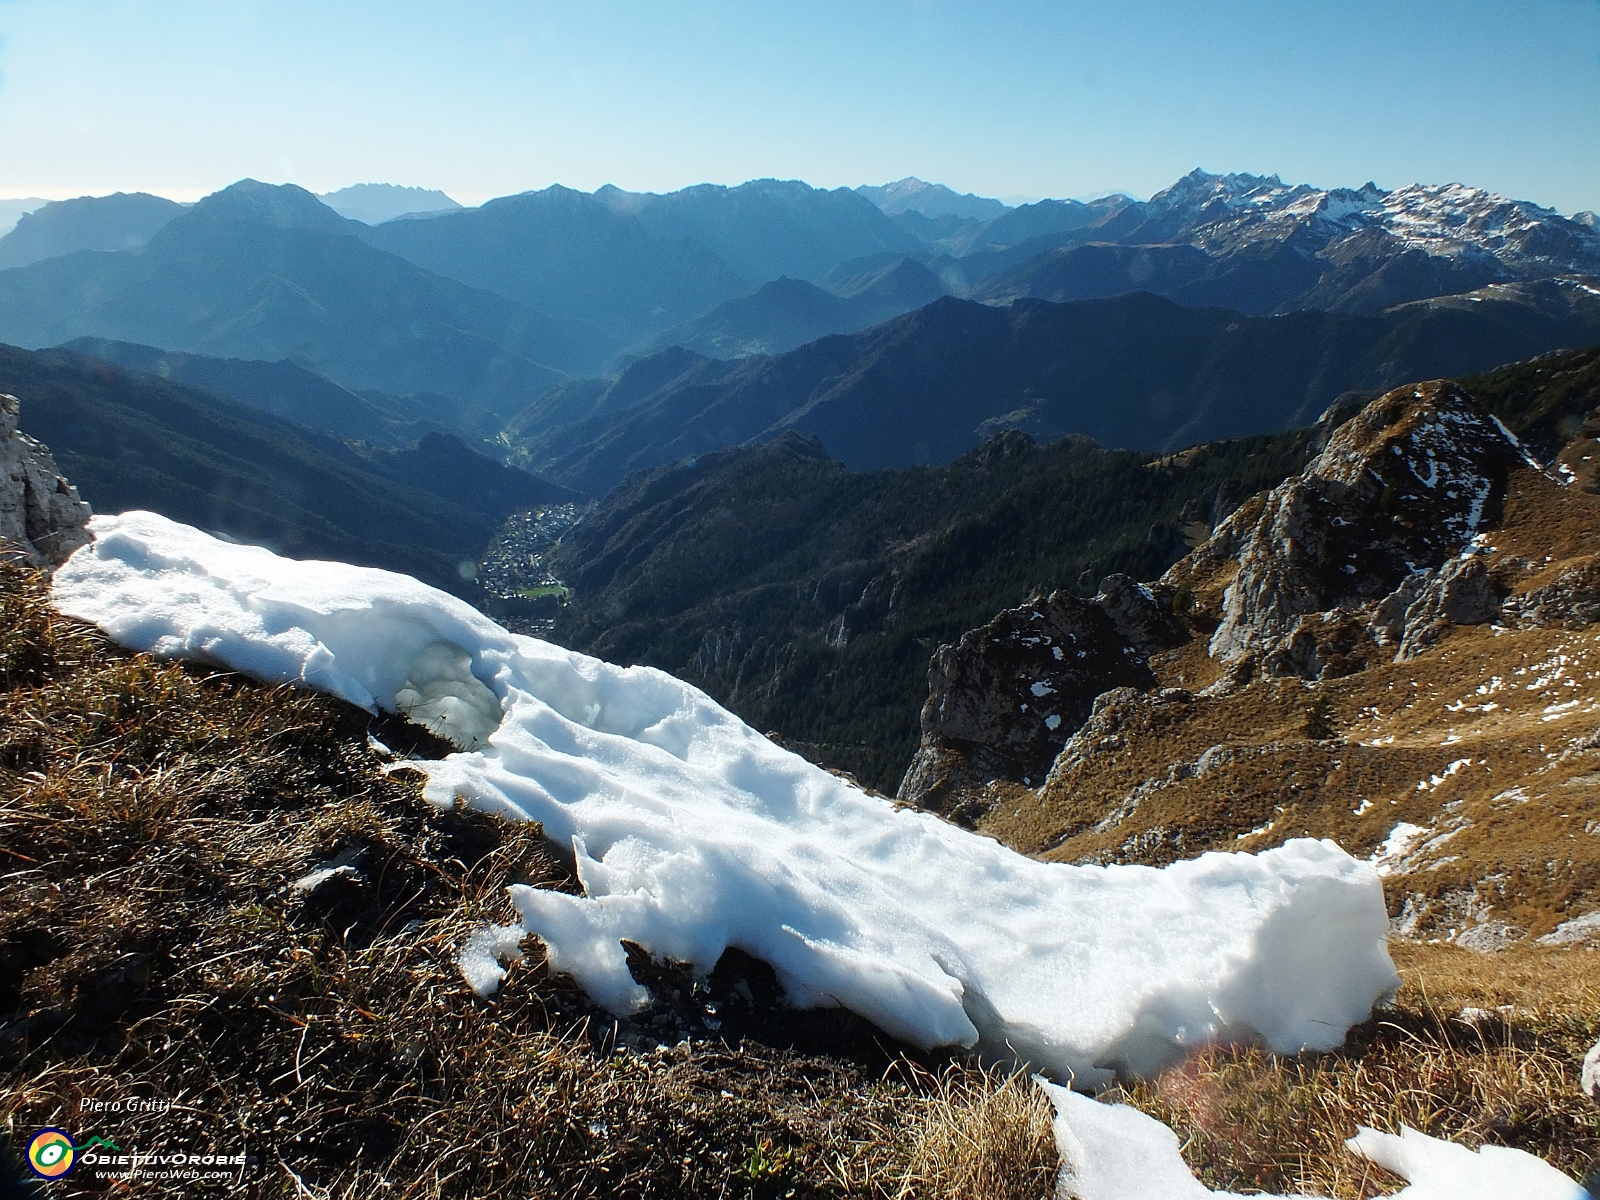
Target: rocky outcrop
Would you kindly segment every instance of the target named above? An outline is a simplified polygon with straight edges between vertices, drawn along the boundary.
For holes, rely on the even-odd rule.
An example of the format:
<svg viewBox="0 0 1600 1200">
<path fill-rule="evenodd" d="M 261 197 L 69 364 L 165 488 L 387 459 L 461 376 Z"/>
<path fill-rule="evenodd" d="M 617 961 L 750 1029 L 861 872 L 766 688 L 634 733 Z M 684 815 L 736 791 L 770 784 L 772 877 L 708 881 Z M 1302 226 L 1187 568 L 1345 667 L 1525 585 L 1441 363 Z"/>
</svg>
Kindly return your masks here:
<svg viewBox="0 0 1600 1200">
<path fill-rule="evenodd" d="M 1497 523 L 1509 474 L 1520 465 L 1538 466 L 1512 434 L 1450 381 L 1435 381 L 1390 392 L 1357 408 L 1357 397 L 1343 397 L 1320 420 L 1313 445 L 1320 447 L 1304 473 L 1242 502 L 1236 489 L 1218 486 L 1183 507 L 1180 524 L 1211 526 L 1210 536 L 1152 586 L 1110 576 L 1092 601 L 1060 594 L 1002 615 L 934 655 L 920 747 L 899 791 L 901 800 L 963 819 L 977 818 L 998 800 L 992 780 L 1066 789 L 1094 755 L 1114 750 L 1125 728 L 1142 728 L 1192 699 L 1187 691 L 1155 692 L 1150 654 L 1188 639 L 1172 612 L 1210 634 L 1207 650 L 1223 670 L 1199 695 L 1213 700 L 1248 686 L 1259 676 L 1327 680 L 1353 675 L 1380 661 L 1415 658 L 1439 642 L 1451 627 L 1494 622 L 1585 624 L 1600 617 L 1600 557 L 1570 568 L 1546 585 L 1508 601 L 1502 568 L 1490 571 L 1492 549 L 1480 532 Z M 1129 793 L 1119 812 L 1183 778 L 1183 763 L 1171 764 Z"/>
<path fill-rule="evenodd" d="M 1337 428 L 1303 475 L 1288 480 L 1220 526 L 1213 539 L 1227 543 L 1218 554 L 1202 547 L 1196 558 L 1237 557 L 1238 573 L 1224 595 L 1221 621 L 1210 640 L 1209 653 L 1225 663 L 1256 656 L 1265 674 L 1331 677 L 1361 669 L 1374 646 L 1397 641 L 1408 654 L 1435 640 L 1442 625 L 1492 618 L 1492 583 L 1469 562 L 1428 581 L 1413 578 L 1456 557 L 1479 529 L 1495 519 L 1508 472 L 1526 457 L 1517 441 L 1495 418 L 1482 415 L 1455 383 L 1439 381 L 1389 392 Z M 1374 630 L 1354 614 L 1375 604 L 1384 612 Z M 1417 603 L 1417 636 L 1405 641 Z"/>
<path fill-rule="evenodd" d="M 0 553 L 17 557 L 36 567 L 55 566 L 64 561 L 74 550 L 91 540 L 86 525 L 91 510 L 59 472 L 47 447 L 18 430 L 20 403 L 14 396 L 0 394 Z"/>
<path fill-rule="evenodd" d="M 1460 556 L 1449 560 L 1433 571 L 1422 574 L 1415 597 L 1405 608 L 1396 658 L 1402 660 L 1414 658 L 1439 641 L 1448 627 L 1483 624 L 1494 620 L 1501 611 L 1501 592 L 1480 557 Z"/>
<path fill-rule="evenodd" d="M 1099 694 L 1117 687 L 1147 688 L 1156 682 L 1147 664 L 1150 653 L 1188 638 L 1152 591 L 1123 575 L 1103 579 L 1099 594 L 1090 600 L 1060 592 L 1001 613 L 984 628 L 967 631 L 956 645 L 940 646 L 929 667 L 930 694 L 921 714 L 921 743 L 899 791 L 899 801 L 950 814 L 963 797 L 997 777 L 1036 786 L 1070 736 L 1085 722 Z"/>
<path fill-rule="evenodd" d="M 1530 590 L 1507 604 L 1507 617 L 1521 626 L 1563 626 L 1571 628 L 1583 627 L 1600 620 L 1600 559 L 1590 559 L 1563 569 L 1552 583 Z"/>
</svg>

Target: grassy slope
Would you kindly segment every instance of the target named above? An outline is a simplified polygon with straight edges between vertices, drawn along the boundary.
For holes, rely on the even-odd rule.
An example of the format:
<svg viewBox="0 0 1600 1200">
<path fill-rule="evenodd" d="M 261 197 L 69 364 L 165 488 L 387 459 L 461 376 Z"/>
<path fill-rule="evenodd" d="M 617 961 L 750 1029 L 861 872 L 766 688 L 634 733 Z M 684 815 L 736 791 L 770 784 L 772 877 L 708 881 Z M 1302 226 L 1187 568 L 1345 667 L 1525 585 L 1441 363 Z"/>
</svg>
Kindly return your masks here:
<svg viewBox="0 0 1600 1200">
<path fill-rule="evenodd" d="M 45 607 L 40 575 L 0 567 L 0 900 L 0 1119 L 14 1146 L 47 1124 L 145 1153 L 248 1153 L 243 1174 L 209 1193 L 254 1196 L 419 1196 L 906 1197 L 1035 1200 L 1047 1191 L 1055 1160 L 1039 1095 L 957 1060 L 935 1076 L 839 1013 L 794 1014 L 770 1007 L 770 980 L 751 962 L 725 964 L 701 992 L 668 969 L 635 967 L 664 997 L 641 1021 L 614 1025 L 565 980 L 549 976 L 534 940 L 493 1004 L 475 1000 L 455 972 L 452 955 L 475 923 L 511 916 L 505 883 L 574 886 L 531 828 L 425 805 L 412 776 L 384 774 L 366 744 L 367 715 L 330 700 L 129 655 Z M 1574 1093 L 1577 1058 L 1595 1033 L 1600 974 L 1594 955 L 1536 951 L 1494 961 L 1447 948 L 1418 946 L 1400 958 L 1406 984 L 1395 1007 L 1354 1031 L 1347 1049 L 1279 1059 L 1246 1049 L 1210 1051 L 1126 1097 L 1175 1122 L 1209 1181 L 1231 1187 L 1331 1181 L 1338 1197 L 1373 1196 L 1378 1185 L 1339 1144 L 1358 1122 L 1391 1129 L 1398 1120 L 1441 1134 L 1531 1146 L 1576 1169 L 1600 1148 L 1593 1110 Z M 657 1051 L 642 1040 L 682 1010 L 717 999 L 724 1027 Z M 302 896 L 289 885 L 335 853 L 359 848 L 361 877 Z M 84 1098 L 172 1101 L 170 1111 L 83 1116 Z M 1477 1029 L 1447 1014 L 1505 1004 L 1512 1018 Z M 144 1183 L 154 1194 L 206 1194 L 206 1187 Z M 757 1003 L 741 1006 L 729 979 L 751 981 Z M 390 725 L 378 731 L 397 746 L 406 732 Z M 100 1190 L 84 1169 L 73 1186 Z"/>
</svg>

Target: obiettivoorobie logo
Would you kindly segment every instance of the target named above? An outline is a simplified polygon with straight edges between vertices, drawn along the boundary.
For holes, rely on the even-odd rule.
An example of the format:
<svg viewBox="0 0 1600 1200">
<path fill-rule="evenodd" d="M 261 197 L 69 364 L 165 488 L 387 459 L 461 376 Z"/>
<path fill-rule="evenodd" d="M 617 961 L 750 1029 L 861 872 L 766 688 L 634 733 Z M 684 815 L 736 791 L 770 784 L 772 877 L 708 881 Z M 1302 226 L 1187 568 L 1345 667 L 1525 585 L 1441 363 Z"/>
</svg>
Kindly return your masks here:
<svg viewBox="0 0 1600 1200">
<path fill-rule="evenodd" d="M 37 1132 L 30 1141 L 27 1148 L 28 1165 L 35 1175 L 47 1179 L 65 1178 L 76 1166 L 81 1152 L 100 1146 L 108 1147 L 119 1154 L 121 1149 L 107 1139 L 95 1136 L 81 1145 L 75 1145 L 67 1131 L 56 1127 L 48 1127 Z"/>
</svg>

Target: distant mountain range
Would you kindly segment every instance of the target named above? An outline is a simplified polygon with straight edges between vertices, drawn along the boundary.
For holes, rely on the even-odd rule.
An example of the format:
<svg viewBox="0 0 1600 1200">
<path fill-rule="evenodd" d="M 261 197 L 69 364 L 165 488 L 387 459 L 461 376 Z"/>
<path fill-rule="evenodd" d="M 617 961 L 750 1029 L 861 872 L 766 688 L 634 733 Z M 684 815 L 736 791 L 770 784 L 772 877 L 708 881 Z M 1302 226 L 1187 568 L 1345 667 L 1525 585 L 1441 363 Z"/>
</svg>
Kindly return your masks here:
<svg viewBox="0 0 1600 1200">
<path fill-rule="evenodd" d="M 0 199 L 0 238 L 10 232 L 22 215 L 44 206 L 48 201 L 41 198 L 26 198 Z"/>
<path fill-rule="evenodd" d="M 396 398 L 373 391 L 356 393 L 294 362 L 218 358 L 105 339 L 79 338 L 60 347 L 187 387 L 216 393 L 280 418 L 336 436 L 389 447 L 409 446 L 428 433 L 472 428 L 479 413 L 464 411 L 449 397 L 431 396 Z"/>
<path fill-rule="evenodd" d="M 183 210 L 184 206 L 161 197 L 142 193 L 108 195 L 47 203 L 17 219 L 15 227 L 0 240 L 0 270 L 27 265 L 40 260 L 87 250 L 102 251 L 130 250 L 144 245 L 152 236 Z"/>
<path fill-rule="evenodd" d="M 1312 308 L 1341 312 L 1375 312 L 1399 303 L 1470 290 L 1494 282 L 1600 272 L 1600 236 L 1592 223 L 1563 217 L 1551 210 L 1459 185 L 1324 190 L 1283 184 L 1276 176 L 1210 175 L 1197 170 L 1145 203 L 1128 202 L 1085 226 L 1049 237 L 1056 245 L 1033 244 L 1039 254 L 970 280 L 973 294 L 993 302 L 1017 298 L 1080 299 L 1143 288 L 1185 303 L 1223 303 L 1254 314 Z"/>
<path fill-rule="evenodd" d="M 601 496 L 631 472 L 792 430 L 819 438 L 830 453 L 855 470 L 950 462 L 1005 429 L 1018 429 L 1041 441 L 1077 432 L 1108 446 L 1167 451 L 1204 440 L 1261 433 L 1307 422 L 1348 389 L 1380 390 L 1404 381 L 1476 371 L 1552 349 L 1600 342 L 1600 287 L 1555 280 L 1492 287 L 1466 297 L 1420 302 L 1371 316 L 1308 312 L 1257 318 L 1221 308 L 1186 308 L 1148 293 L 1062 304 L 1024 299 L 1004 309 L 949 297 L 858 334 L 826 338 L 780 355 L 721 362 L 677 348 L 634 363 L 613 381 L 577 380 L 550 390 L 507 426 L 514 461 L 564 483 Z"/>
<path fill-rule="evenodd" d="M 244 181 L 209 197 L 172 219 L 138 250 L 101 253 L 83 251 L 0 272 L 0 341 L 37 348 L 88 335 L 222 357 L 301 361 L 349 389 L 373 388 L 392 394 L 436 392 L 481 406 L 487 430 L 564 376 L 547 362 L 562 357 L 569 338 L 555 322 L 511 300 L 431 274 L 402 258 L 374 249 L 352 233 L 369 227 L 341 218 L 302 189 Z"/>
<path fill-rule="evenodd" d="M 438 190 L 374 183 L 361 183 L 321 195 L 317 198 L 340 215 L 370 225 L 404 217 L 425 217 L 462 209 L 461 205 L 443 192 Z"/>
<path fill-rule="evenodd" d="M 1590 337 L 1582 291 L 1600 271 L 1600 231 L 1592 214 L 1571 217 L 1462 186 L 1318 190 L 1268 177 L 1193 173 L 1150 199 L 1046 200 L 1013 208 L 914 179 L 851 191 L 769 179 L 660 194 L 553 187 L 432 215 L 401 209 L 452 202 L 440 192 L 361 184 L 326 197 L 366 219 L 350 220 L 302 189 L 243 181 L 186 208 L 152 196 L 111 196 L 44 205 L 0 243 L 0 340 L 37 348 L 87 337 L 212 359 L 294 364 L 369 402 L 375 414 L 343 401 L 313 423 L 377 441 L 442 427 L 474 441 L 508 433 L 524 453 L 594 487 L 623 470 L 790 427 L 810 429 L 849 462 L 947 461 L 999 427 L 1089 432 L 1118 444 L 1164 445 L 1227 428 L 1261 428 L 1344 386 L 1378 386 L 1410 374 L 1477 367 Z M 1284 396 L 1242 384 L 1252 370 L 1290 381 L 1289 368 L 1190 365 L 1177 380 L 1146 389 L 1138 372 L 1182 360 L 1189 351 L 1157 341 L 1137 351 L 1113 332 L 1092 344 L 1064 327 L 1055 350 L 1029 339 L 1045 311 L 1004 304 L 1107 300 L 1147 291 L 1187 307 L 1255 316 L 1316 312 L 1382 319 L 1375 328 L 1426 328 L 1437 344 L 1395 362 L 1331 368 Z M 838 399 L 874 396 L 881 373 L 826 340 L 902 319 L 946 294 L 990 306 L 946 333 L 974 341 L 932 348 L 943 374 L 914 394 L 935 407 L 951 379 L 967 380 L 959 410 L 901 408 L 881 429 L 876 399 L 842 425 Z M 696 410 L 657 396 L 655 417 L 619 413 L 616 372 L 672 344 L 742 365 L 695 367 Z M 1031 372 L 1054 359 L 1123 393 L 1178 397 L 1154 422 L 1100 414 L 1086 397 L 1059 407 Z M 1501 303 L 1490 334 L 1456 309 L 1400 313 L 1395 306 L 1463 294 Z M 1346 325 L 1296 319 L 1290 330 L 1323 329 L 1332 341 L 1318 351 L 1286 332 L 1277 350 L 1341 356 Z M 824 388 L 786 359 L 816 343 L 807 360 L 844 372 Z M 607 424 L 559 430 L 538 420 L 571 413 Z M 602 439 L 584 451 L 597 474 L 570 458 L 578 432 Z M 1387 334 L 1372 334 L 1355 356 L 1378 354 Z M 954 310 L 942 309 L 918 327 L 940 329 Z M 1217 317 L 1189 315 L 1178 323 L 1208 329 Z M 875 336 L 885 349 L 903 335 L 898 325 Z M 720 406 L 730 387 L 742 397 L 733 410 Z"/>
<path fill-rule="evenodd" d="M 854 189 L 892 217 L 910 211 L 931 218 L 950 216 L 967 219 L 988 220 L 1002 215 L 1008 208 L 1001 201 L 968 193 L 959 194 L 944 185 L 928 183 L 912 176 L 881 186 L 862 185 Z"/>
<path fill-rule="evenodd" d="M 676 345 L 713 358 L 726 359 L 782 353 L 831 334 L 856 332 L 919 308 L 948 293 L 938 276 L 914 259 L 885 256 L 890 260 L 878 266 L 874 259 L 854 260 L 848 266 L 865 268 L 838 278 L 824 277 L 824 286 L 786 277 L 764 284 L 752 293 L 729 300 L 692 321 L 658 335 L 643 351 Z"/>
</svg>

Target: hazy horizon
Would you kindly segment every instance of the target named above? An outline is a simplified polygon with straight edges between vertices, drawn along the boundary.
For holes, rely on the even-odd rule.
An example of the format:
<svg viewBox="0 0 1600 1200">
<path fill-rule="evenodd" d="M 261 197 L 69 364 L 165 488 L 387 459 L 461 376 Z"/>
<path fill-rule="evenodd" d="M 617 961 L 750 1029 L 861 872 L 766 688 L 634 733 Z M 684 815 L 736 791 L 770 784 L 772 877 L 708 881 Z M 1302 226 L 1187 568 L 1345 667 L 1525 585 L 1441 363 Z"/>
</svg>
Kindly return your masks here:
<svg viewBox="0 0 1600 1200">
<path fill-rule="evenodd" d="M 465 208 L 473 208 L 492 200 L 532 191 L 538 191 L 553 186 L 568 186 L 558 181 L 531 188 L 468 200 L 446 188 L 428 183 L 394 183 L 390 181 L 363 179 L 321 190 L 306 188 L 320 199 L 346 188 L 358 186 L 391 186 L 412 190 L 441 191 Z M 997 196 L 979 191 L 971 193 L 980 197 L 998 200 L 1009 207 L 1017 207 L 1046 200 L 1073 200 L 1085 202 L 1120 193 L 1138 201 L 1147 201 L 1154 192 L 1138 194 L 1126 189 L 1112 189 L 1104 192 L 1087 193 L 1074 196 Z M 0 196 L 0 204 L 14 203 L 27 200 L 45 202 L 103 196 L 136 190 L 128 188 L 115 188 L 110 191 L 69 195 L 42 196 L 37 192 L 27 196 Z M 181 203 L 189 204 L 252 176 L 246 176 L 207 190 L 181 194 L 170 192 L 147 192 Z M 1285 178 L 1281 181 L 1289 187 L 1304 184 L 1319 188 L 1358 187 L 1367 180 L 1327 181 L 1298 180 Z M 1510 199 L 1535 203 L 1547 208 L 1553 208 L 1566 217 L 1589 209 L 1559 209 L 1535 196 L 1509 196 Z M 1457 183 L 1473 186 L 1483 186 L 1469 179 L 1457 180 L 1412 180 L 1407 182 L 1431 185 Z M 1280 173 L 1271 171 L 1249 172 L 1232 172 L 1199 167 L 1210 174 L 1223 175 L 1232 173 L 1253 174 L 1265 177 Z M 785 182 L 800 182 L 812 187 L 822 187 L 806 180 L 780 176 L 764 176 L 759 179 L 775 179 Z M 699 181 L 719 186 L 736 187 L 759 180 L 758 178 L 723 184 L 716 181 Z M 862 181 L 865 186 L 877 186 L 900 181 L 896 180 Z M 662 194 L 666 190 L 680 189 L 623 189 L 629 191 Z M 257 180 L 276 184 L 291 183 L 303 186 L 291 180 Z M 602 184 L 593 189 L 573 189 L 592 193 L 610 185 Z M 924 179 L 924 183 L 938 185 L 940 180 Z M 837 185 L 852 188 L 860 185 Z M 967 189 L 951 189 L 961 193 Z"/>
</svg>

